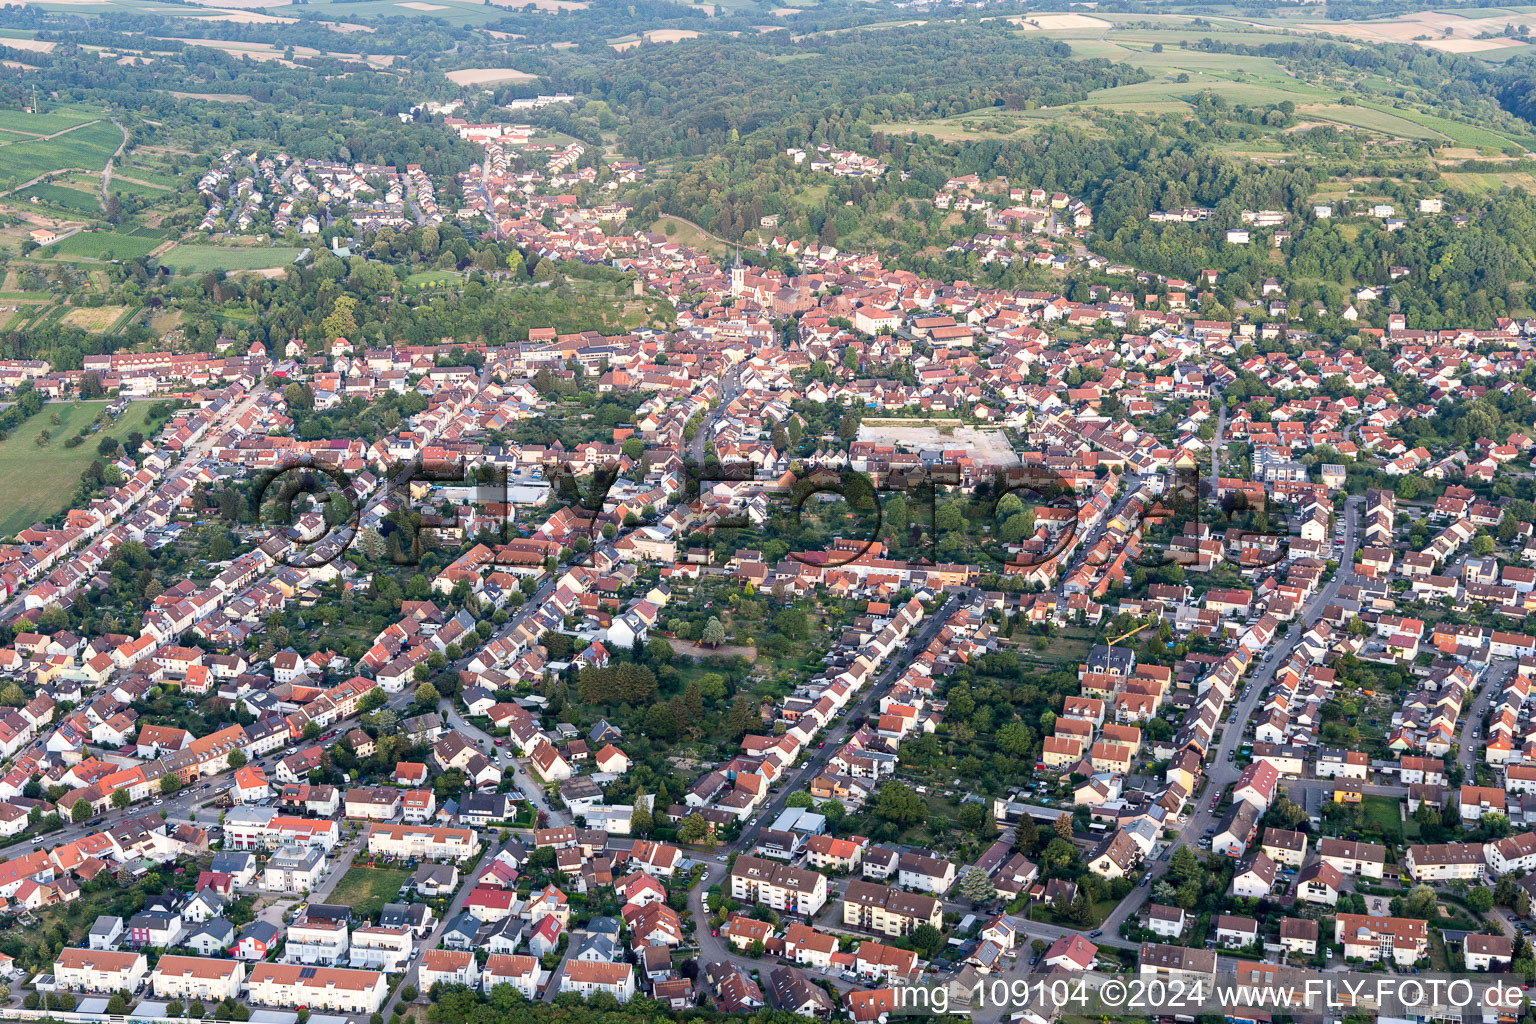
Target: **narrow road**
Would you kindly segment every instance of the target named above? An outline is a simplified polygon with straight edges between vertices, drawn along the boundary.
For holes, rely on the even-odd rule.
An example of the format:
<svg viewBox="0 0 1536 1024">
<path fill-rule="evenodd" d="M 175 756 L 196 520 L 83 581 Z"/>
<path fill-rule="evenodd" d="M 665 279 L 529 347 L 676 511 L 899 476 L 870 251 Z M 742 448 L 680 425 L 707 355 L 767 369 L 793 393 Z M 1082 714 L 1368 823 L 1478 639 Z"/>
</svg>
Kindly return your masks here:
<svg viewBox="0 0 1536 1024">
<path fill-rule="evenodd" d="M 1481 731 L 1483 720 L 1493 701 L 1502 690 L 1504 684 L 1517 665 L 1514 659 L 1499 658 L 1492 659 L 1480 686 L 1465 709 L 1459 737 L 1458 761 L 1468 782 L 1471 782 L 1477 753 L 1481 750 Z"/>
<path fill-rule="evenodd" d="M 1218 485 L 1220 466 L 1220 454 L 1223 443 L 1226 421 L 1226 406 L 1224 396 L 1220 400 L 1216 429 L 1211 442 L 1211 492 L 1213 496 Z"/>
<path fill-rule="evenodd" d="M 499 752 L 492 737 L 463 718 L 456 706 L 449 705 L 446 716 L 447 723 L 455 730 L 480 747 L 504 773 L 511 773 L 522 796 L 530 802 L 536 810 L 547 810 L 549 827 L 556 827 L 570 823 L 570 815 L 553 802 L 546 804 L 543 789 L 524 766 L 525 759 L 513 757 L 499 762 L 494 760 Z"/>
<path fill-rule="evenodd" d="M 421 991 L 418 981 L 420 964 L 423 952 L 436 948 L 447 923 L 460 913 L 474 888 L 473 881 L 488 867 L 496 852 L 495 844 L 487 843 L 486 848 L 476 863 L 463 877 L 458 891 L 445 911 L 425 938 L 415 940 L 415 951 L 404 977 L 381 1012 L 387 1018 L 393 1016 L 395 1008 L 400 1004 L 400 991 L 408 984 L 418 987 L 418 999 L 425 997 L 426 993 Z"/>
<path fill-rule="evenodd" d="M 740 372 L 738 368 L 731 368 L 721 380 L 721 398 L 718 404 L 706 413 L 695 434 L 690 446 L 690 456 L 697 466 L 702 467 L 705 461 L 705 451 L 707 443 L 712 437 L 712 427 L 721 414 L 722 410 L 729 405 L 740 391 Z"/>
<path fill-rule="evenodd" d="M 813 750 L 803 764 L 791 774 L 783 775 L 776 786 L 778 794 L 749 819 L 749 823 L 733 846 L 742 852 L 751 850 L 759 833 L 781 813 L 790 795 L 806 786 L 841 746 L 849 731 L 849 722 L 867 712 L 911 660 L 927 646 L 954 610 L 960 594 L 951 594 L 934 614 L 926 617 L 915 634 L 911 634 L 899 657 L 894 657 L 873 683 L 867 686 L 862 700 L 848 706 L 840 720 L 828 730 L 821 746 Z"/>
<path fill-rule="evenodd" d="M 114 117 L 110 121 L 122 132 L 122 142 L 112 156 L 108 158 L 103 168 L 100 200 L 104 213 L 107 209 L 108 191 L 115 160 L 121 156 L 129 140 L 127 129 Z"/>
<path fill-rule="evenodd" d="M 1207 828 L 1213 828 L 1218 820 L 1211 803 L 1241 774 L 1230 757 L 1242 740 L 1247 727 L 1280 666 L 1284 664 L 1299 642 L 1303 633 L 1318 617 L 1322 609 L 1337 598 L 1339 588 L 1353 575 L 1351 569 L 1356 549 L 1359 512 L 1364 498 L 1348 497 L 1345 508 L 1345 546 L 1339 569 L 1332 580 L 1312 599 L 1289 630 L 1278 638 L 1270 650 L 1274 656 L 1260 662 L 1260 666 L 1233 703 L 1230 716 L 1222 728 L 1220 741 L 1213 750 L 1213 758 L 1206 768 L 1208 784 L 1198 799 L 1190 795 L 1195 807 L 1181 830 L 1178 844 L 1194 845 Z M 1138 912 L 1150 892 L 1150 885 L 1139 886 L 1111 912 L 1101 927 L 1107 935 L 1118 935 L 1121 924 Z M 1167 872 L 1171 860 L 1155 860 L 1147 867 L 1153 882 Z"/>
</svg>

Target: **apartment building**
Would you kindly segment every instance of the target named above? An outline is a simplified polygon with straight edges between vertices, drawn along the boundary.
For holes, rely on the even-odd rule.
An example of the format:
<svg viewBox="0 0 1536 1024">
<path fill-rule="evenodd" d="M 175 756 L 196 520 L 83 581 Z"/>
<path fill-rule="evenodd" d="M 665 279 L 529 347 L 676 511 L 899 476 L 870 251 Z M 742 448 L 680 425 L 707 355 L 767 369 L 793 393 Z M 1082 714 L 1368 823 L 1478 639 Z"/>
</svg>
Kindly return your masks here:
<svg viewBox="0 0 1536 1024">
<path fill-rule="evenodd" d="M 843 925 L 895 937 L 909 935 L 924 922 L 940 928 L 942 921 L 942 903 L 935 898 L 856 879 L 849 882 L 843 905 Z"/>
<path fill-rule="evenodd" d="M 1447 844 L 1422 844 L 1409 846 L 1404 857 L 1404 870 L 1415 882 L 1434 882 L 1456 880 L 1480 881 L 1485 875 L 1486 857 L 1483 843 L 1451 843 Z"/>
<path fill-rule="evenodd" d="M 114 993 L 118 991 L 138 992 L 148 974 L 147 958 L 141 953 L 106 950 L 67 948 L 60 952 L 54 966 L 54 975 L 57 986 L 75 992 L 100 993 Z"/>
<path fill-rule="evenodd" d="M 1143 943 L 1140 948 L 1138 973 L 1143 976 L 1152 976 L 1166 978 L 1198 978 L 1213 979 L 1216 971 L 1217 955 L 1214 950 L 1199 949 L 1162 943 Z"/>
<path fill-rule="evenodd" d="M 223 823 L 226 848 L 240 850 L 273 849 L 288 843 L 310 846 L 319 846 L 328 851 L 332 851 L 340 840 L 340 825 L 336 820 L 309 818 L 277 814 L 271 807 L 234 807 L 226 812 Z"/>
<path fill-rule="evenodd" d="M 264 963 L 253 965 L 248 984 L 248 999 L 251 1004 L 287 1008 L 305 1007 L 351 1013 L 370 1014 L 380 1010 L 387 993 L 386 976 L 376 971 Z"/>
<path fill-rule="evenodd" d="M 185 956 L 167 955 L 161 957 L 149 978 L 155 998 L 185 1002 L 200 1000 L 209 1003 L 238 997 L 245 975 L 245 965 L 240 961 Z"/>
<path fill-rule="evenodd" d="M 537 958 L 530 956 L 503 954 L 491 954 L 487 960 L 481 976 L 481 988 L 488 993 L 498 984 L 507 984 L 530 1000 L 536 999 L 542 970 Z"/>
<path fill-rule="evenodd" d="M 480 852 L 480 842 L 476 833 L 471 829 L 418 825 L 376 823 L 371 826 L 368 841 L 368 850 L 371 855 L 397 859 L 462 860 L 475 856 Z"/>
<path fill-rule="evenodd" d="M 818 872 L 793 868 L 784 864 L 757 857 L 743 855 L 736 858 L 730 873 L 731 894 L 733 899 L 767 905 L 774 909 L 809 916 L 816 915 L 825 904 L 827 899 L 827 878 Z"/>
<path fill-rule="evenodd" d="M 626 1002 L 636 994 L 633 966 L 625 963 L 591 962 L 569 960 L 559 981 L 559 992 L 576 992 L 586 998 L 597 992 L 606 992 L 612 995 L 621 1003 Z"/>
<path fill-rule="evenodd" d="M 268 891 L 290 893 L 306 893 L 312 891 L 319 883 L 328 867 L 324 850 L 318 847 L 287 844 L 277 849 L 264 867 L 262 888 Z"/>
<path fill-rule="evenodd" d="M 1338 914 L 1335 923 L 1335 942 L 1343 944 L 1345 956 L 1372 962 L 1390 962 L 1400 966 L 1411 966 L 1428 954 L 1427 922 L 1421 920 L 1372 915 Z"/>
<path fill-rule="evenodd" d="M 356 929 L 351 936 L 349 967 L 391 972 L 401 971 L 409 961 L 413 952 L 413 941 L 411 928 L 402 926 L 396 927 L 378 925 Z"/>
<path fill-rule="evenodd" d="M 1488 864 L 1495 874 L 1504 874 L 1512 872 L 1528 872 L 1536 869 L 1536 833 L 1526 832 L 1485 844 L 1485 856 Z"/>
<path fill-rule="evenodd" d="M 377 821 L 390 821 L 399 816 L 402 808 L 402 796 L 400 790 L 386 787 L 359 787 L 348 790 L 345 795 L 345 813 L 347 818 Z"/>
<path fill-rule="evenodd" d="M 1319 840 L 1317 849 L 1321 859 L 1344 874 L 1379 879 L 1383 878 L 1386 856 L 1385 847 L 1377 844 L 1340 839 L 1324 838 Z"/>
<path fill-rule="evenodd" d="M 295 921 L 291 924 L 285 937 L 283 956 L 285 962 L 306 965 L 337 965 L 347 958 L 349 947 L 349 934 L 346 922 L 337 919 L 311 918 L 306 916 Z"/>
<path fill-rule="evenodd" d="M 474 987 L 479 977 L 479 970 L 474 954 L 468 951 L 428 950 L 424 953 L 418 972 L 420 989 L 429 989 L 438 982 Z"/>
<path fill-rule="evenodd" d="M 930 857 L 915 853 L 903 853 L 898 862 L 898 882 L 901 886 L 939 894 L 947 892 L 954 882 L 956 871 L 954 864 L 942 858 Z"/>
</svg>

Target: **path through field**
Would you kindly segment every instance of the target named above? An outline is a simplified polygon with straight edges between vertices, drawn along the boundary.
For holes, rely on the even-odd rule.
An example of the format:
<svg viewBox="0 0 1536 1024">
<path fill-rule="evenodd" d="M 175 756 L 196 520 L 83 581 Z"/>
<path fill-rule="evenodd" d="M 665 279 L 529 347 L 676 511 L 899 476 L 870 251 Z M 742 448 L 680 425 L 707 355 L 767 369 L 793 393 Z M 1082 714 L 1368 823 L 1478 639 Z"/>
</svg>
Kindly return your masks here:
<svg viewBox="0 0 1536 1024">
<path fill-rule="evenodd" d="M 16 140 L 5 144 L 16 144 L 20 142 L 30 142 L 50 140 L 74 131 L 99 123 L 100 118 L 72 126 L 50 134 L 26 139 Z M 73 168 L 59 168 L 42 173 L 10 190 L 0 191 L 0 197 L 22 191 L 54 175 Z M 126 145 L 127 135 L 124 129 L 124 142 Z M 113 123 L 117 124 L 114 118 Z"/>
<path fill-rule="evenodd" d="M 114 116 L 110 121 L 122 132 L 122 142 L 114 153 L 107 159 L 102 172 L 102 178 L 100 202 L 104 213 L 107 208 L 108 191 L 115 160 L 121 156 L 128 142 L 128 132 Z"/>
</svg>

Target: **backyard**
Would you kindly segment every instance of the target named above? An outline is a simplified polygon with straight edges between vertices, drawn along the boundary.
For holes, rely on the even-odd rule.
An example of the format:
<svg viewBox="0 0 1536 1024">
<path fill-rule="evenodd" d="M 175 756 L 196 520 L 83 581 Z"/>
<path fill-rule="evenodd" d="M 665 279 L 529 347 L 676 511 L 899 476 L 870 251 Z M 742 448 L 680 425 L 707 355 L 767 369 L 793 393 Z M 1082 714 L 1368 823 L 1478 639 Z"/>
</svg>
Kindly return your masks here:
<svg viewBox="0 0 1536 1024">
<path fill-rule="evenodd" d="M 363 918 L 373 918 L 380 912 L 385 904 L 396 900 L 400 889 L 411 877 L 410 871 L 398 868 L 370 867 L 361 863 L 352 866 L 337 884 L 330 895 L 328 902 L 351 907 L 355 916 Z"/>
</svg>

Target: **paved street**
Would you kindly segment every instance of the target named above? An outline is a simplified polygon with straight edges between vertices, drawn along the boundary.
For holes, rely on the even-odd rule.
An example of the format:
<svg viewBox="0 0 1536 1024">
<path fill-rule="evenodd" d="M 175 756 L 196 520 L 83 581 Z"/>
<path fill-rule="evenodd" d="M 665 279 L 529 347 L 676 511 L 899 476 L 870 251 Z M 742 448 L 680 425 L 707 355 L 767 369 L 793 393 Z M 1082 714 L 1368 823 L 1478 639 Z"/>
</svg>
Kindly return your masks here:
<svg viewBox="0 0 1536 1024">
<path fill-rule="evenodd" d="M 494 843 L 486 841 L 486 847 L 473 867 L 462 874 L 462 884 L 447 908 L 425 938 L 415 940 L 415 951 L 406 974 L 382 1010 L 386 1018 L 392 1016 L 400 1001 L 400 991 L 406 984 L 415 985 L 420 989 L 418 982 L 419 968 L 423 951 L 436 948 L 447 923 L 460 913 L 474 888 L 471 883 L 488 867 L 496 852 Z M 419 998 L 424 1000 L 426 993 L 420 990 Z"/>
<path fill-rule="evenodd" d="M 1251 720 L 1278 668 L 1284 664 L 1298 643 L 1305 628 L 1316 621 L 1322 609 L 1336 599 L 1340 588 L 1352 574 L 1362 498 L 1353 497 L 1346 499 L 1344 548 L 1339 568 L 1334 577 L 1309 603 L 1289 630 L 1278 638 L 1272 647 L 1273 657 L 1263 661 L 1238 694 L 1206 770 L 1208 782 L 1200 797 L 1192 800 L 1194 807 L 1180 833 L 1179 843 L 1193 846 L 1206 829 L 1216 827 L 1217 816 L 1211 808 L 1212 801 L 1237 779 L 1240 771 L 1229 757 L 1242 741 L 1246 724 Z M 1136 914 L 1149 896 L 1151 885 L 1138 887 L 1112 911 L 1102 926 L 1107 935 L 1118 935 L 1122 923 Z M 1168 871 L 1170 860 L 1154 860 L 1148 868 L 1154 882 Z"/>
<path fill-rule="evenodd" d="M 751 850 L 762 828 L 770 824 L 782 811 L 790 794 L 804 788 L 825 766 L 830 757 L 840 748 L 849 733 L 849 721 L 867 713 L 915 655 L 923 650 L 958 606 L 960 594 L 949 595 L 934 614 L 926 617 L 898 655 L 894 657 L 871 685 L 866 686 L 863 698 L 847 707 L 840 720 L 827 731 L 824 744 L 812 751 L 799 768 L 781 778 L 775 796 L 758 812 L 754 814 L 735 845 L 742 850 Z"/>
<path fill-rule="evenodd" d="M 448 724 L 472 742 L 477 744 L 493 758 L 504 773 L 515 781 L 522 796 L 531 802 L 535 809 L 546 811 L 549 828 L 571 823 L 571 817 L 564 807 L 547 800 L 542 786 L 527 768 L 527 759 L 507 755 L 508 747 L 495 748 L 493 737 L 464 719 L 456 706 L 450 706 L 445 716 Z"/>
</svg>

